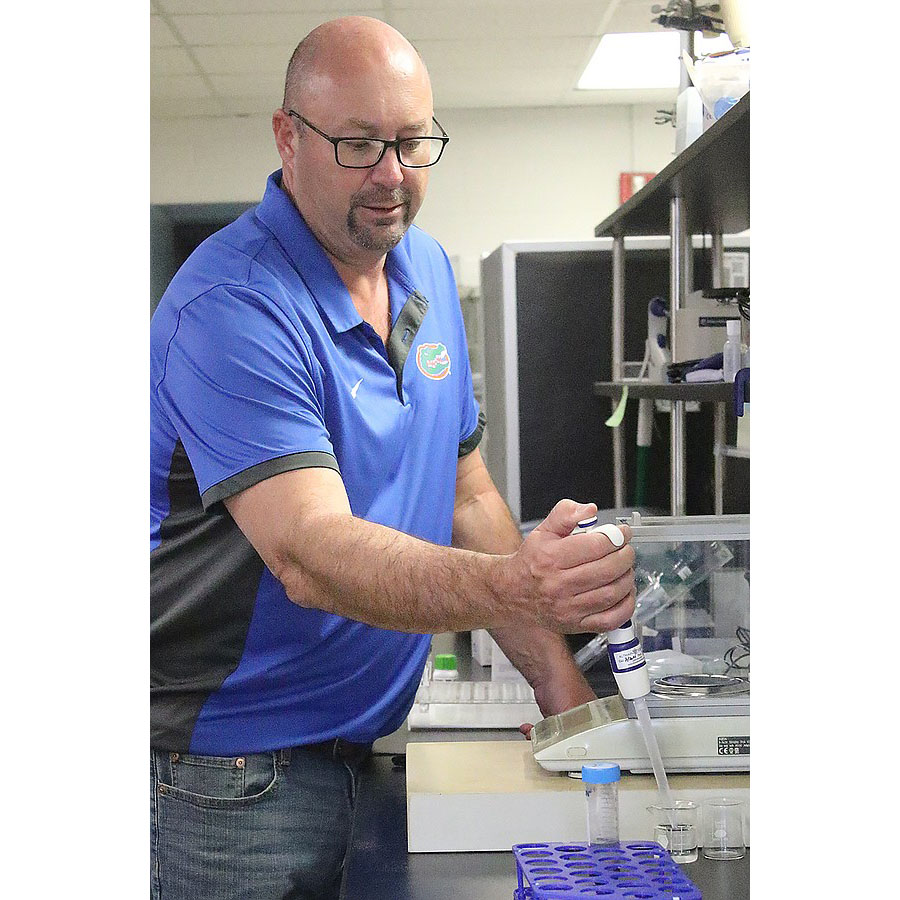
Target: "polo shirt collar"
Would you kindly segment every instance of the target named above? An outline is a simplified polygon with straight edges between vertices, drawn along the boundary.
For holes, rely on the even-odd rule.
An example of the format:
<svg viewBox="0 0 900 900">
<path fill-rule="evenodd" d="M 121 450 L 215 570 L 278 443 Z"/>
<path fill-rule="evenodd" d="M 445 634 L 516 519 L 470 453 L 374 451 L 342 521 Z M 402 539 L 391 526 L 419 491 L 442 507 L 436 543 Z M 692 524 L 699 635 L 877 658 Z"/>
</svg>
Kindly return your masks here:
<svg viewBox="0 0 900 900">
<path fill-rule="evenodd" d="M 256 209 L 256 215 L 274 235 L 285 251 L 322 312 L 337 332 L 346 332 L 363 321 L 355 307 L 347 289 L 324 250 L 287 194 L 281 187 L 282 169 L 269 175 L 263 199 Z M 405 247 L 407 240 L 406 234 L 398 247 L 389 253 L 386 262 L 386 272 L 396 278 L 411 294 L 415 289 L 407 266 L 408 256 Z"/>
</svg>

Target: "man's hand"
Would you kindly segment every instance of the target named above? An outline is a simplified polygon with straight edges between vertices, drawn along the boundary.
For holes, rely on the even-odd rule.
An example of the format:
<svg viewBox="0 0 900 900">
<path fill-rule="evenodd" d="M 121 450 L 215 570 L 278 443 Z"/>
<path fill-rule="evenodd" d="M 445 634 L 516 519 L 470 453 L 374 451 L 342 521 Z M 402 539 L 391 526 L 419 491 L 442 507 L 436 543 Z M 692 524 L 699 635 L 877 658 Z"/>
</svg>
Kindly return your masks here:
<svg viewBox="0 0 900 900">
<path fill-rule="evenodd" d="M 524 607 L 523 616 L 552 631 L 564 633 L 604 632 L 620 626 L 634 611 L 634 551 L 628 543 L 632 534 L 627 525 L 620 526 L 627 543 L 617 549 L 603 533 L 571 534 L 577 523 L 597 511 L 595 504 L 580 504 L 570 500 L 561 500 L 525 540 L 510 560 L 514 574 L 509 594 L 520 598 Z"/>
</svg>

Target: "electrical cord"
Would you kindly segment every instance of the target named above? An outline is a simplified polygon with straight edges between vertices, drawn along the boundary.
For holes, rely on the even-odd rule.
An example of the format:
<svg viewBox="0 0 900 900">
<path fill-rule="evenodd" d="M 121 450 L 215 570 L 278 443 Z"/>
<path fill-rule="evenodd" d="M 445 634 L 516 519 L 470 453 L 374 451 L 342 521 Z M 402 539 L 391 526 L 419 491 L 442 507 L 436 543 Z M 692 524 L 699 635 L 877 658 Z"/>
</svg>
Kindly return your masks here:
<svg viewBox="0 0 900 900">
<path fill-rule="evenodd" d="M 728 667 L 726 674 L 733 669 L 739 671 L 749 671 L 750 667 L 750 633 L 749 629 L 739 625 L 736 629 L 737 646 L 733 646 L 728 649 L 723 656 L 724 661 Z"/>
</svg>

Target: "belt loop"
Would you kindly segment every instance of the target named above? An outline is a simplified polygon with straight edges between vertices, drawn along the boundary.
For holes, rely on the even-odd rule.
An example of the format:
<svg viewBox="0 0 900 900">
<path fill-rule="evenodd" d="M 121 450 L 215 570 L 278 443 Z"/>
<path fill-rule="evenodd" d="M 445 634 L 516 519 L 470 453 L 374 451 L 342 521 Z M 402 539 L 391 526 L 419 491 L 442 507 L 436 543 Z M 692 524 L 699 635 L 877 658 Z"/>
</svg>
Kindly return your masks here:
<svg viewBox="0 0 900 900">
<path fill-rule="evenodd" d="M 156 776 L 159 783 L 170 786 L 174 785 L 174 776 L 172 764 L 172 755 L 170 751 L 151 750 L 155 758 Z"/>
<path fill-rule="evenodd" d="M 282 766 L 289 766 L 291 759 L 291 749 L 288 748 L 277 750 L 277 763 Z"/>
</svg>

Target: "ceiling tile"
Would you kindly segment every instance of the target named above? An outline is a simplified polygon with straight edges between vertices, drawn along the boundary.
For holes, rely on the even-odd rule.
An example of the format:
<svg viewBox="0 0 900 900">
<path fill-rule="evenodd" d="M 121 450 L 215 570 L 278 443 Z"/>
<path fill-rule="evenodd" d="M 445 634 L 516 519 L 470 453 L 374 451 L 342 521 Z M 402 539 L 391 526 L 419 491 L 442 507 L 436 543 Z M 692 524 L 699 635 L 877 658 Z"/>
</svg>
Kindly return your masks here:
<svg viewBox="0 0 900 900">
<path fill-rule="evenodd" d="M 424 14 L 418 10 L 392 8 L 390 22 L 412 41 L 424 40 L 469 39 L 480 37 L 509 39 L 575 36 L 597 36 L 606 4 L 578 0 L 574 2 L 558 3 L 520 2 L 452 4 L 436 4 Z"/>
<path fill-rule="evenodd" d="M 260 116 L 269 120 L 280 99 L 274 103 L 271 95 L 255 96 L 242 95 L 233 97 L 229 96 L 220 98 L 222 105 L 229 115 L 238 116 Z"/>
<path fill-rule="evenodd" d="M 177 46 L 179 42 L 166 23 L 159 16 L 150 15 L 150 36 L 151 46 Z"/>
<path fill-rule="evenodd" d="M 167 118 L 191 118 L 215 116 L 221 116 L 227 114 L 223 105 L 218 99 L 210 97 L 189 99 L 172 97 L 151 97 L 150 106 L 151 117 L 156 119 Z"/>
<path fill-rule="evenodd" d="M 529 79 L 524 71 L 504 71 L 495 73 L 487 80 L 480 72 L 459 72 L 443 77 L 435 77 L 433 84 L 436 109 L 458 107 L 469 108 L 484 105 L 498 105 L 500 98 L 506 97 L 511 104 L 545 105 L 555 103 L 559 95 L 568 89 L 574 79 L 570 69 L 554 70 L 542 72 L 541 77 Z"/>
<path fill-rule="evenodd" d="M 659 15 L 651 12 L 651 3 L 646 0 L 633 0 L 633 2 L 623 2 L 618 5 L 605 28 L 605 33 L 634 33 L 650 31 L 660 31 L 667 30 L 652 21 Z M 658 5 L 665 6 L 663 2 Z"/>
<path fill-rule="evenodd" d="M 276 72 L 283 78 L 296 43 L 280 45 L 262 45 L 242 46 L 238 45 L 220 46 L 198 46 L 191 49 L 203 70 L 210 74 L 228 74 L 237 75 L 245 73 Z"/>
<path fill-rule="evenodd" d="M 383 9 L 385 4 L 376 0 L 248 0 L 247 0 L 153 0 L 157 5 L 169 14 L 213 14 L 230 13 L 255 14 L 275 12 L 297 13 L 301 7 L 303 13 L 317 14 L 321 12 L 325 14 L 325 19 L 353 13 L 360 10 Z"/>
<path fill-rule="evenodd" d="M 498 88 L 491 85 L 483 85 L 477 95 L 464 89 L 455 88 L 447 94 L 446 99 L 437 109 L 493 108 L 531 106 L 540 107 L 554 105 L 558 94 L 555 89 L 549 88 L 538 91 L 531 90 L 523 91 Z"/>
<path fill-rule="evenodd" d="M 272 110 L 281 102 L 284 89 L 284 73 L 264 73 L 233 75 L 210 75 L 209 78 L 217 94 L 222 97 L 259 96 L 267 96 Z"/>
<path fill-rule="evenodd" d="M 431 71 L 437 109 L 517 106 L 575 106 L 617 103 L 648 103 L 668 107 L 674 103 L 674 92 L 578 92 L 573 87 L 599 39 L 601 26 L 607 32 L 660 30 L 650 10 L 650 0 L 350 0 L 151 0 L 151 54 L 152 116 L 269 115 L 280 100 L 285 68 L 296 43 L 318 24 L 339 15 L 357 12 L 388 20 L 416 44 Z M 198 66 L 206 80 L 194 74 Z"/>
<path fill-rule="evenodd" d="M 503 37 L 497 39 L 476 38 L 469 40 L 422 40 L 416 42 L 416 47 L 431 72 L 453 68 L 467 68 L 488 69 L 509 67 L 525 67 L 540 71 L 544 66 L 553 67 L 569 65 L 578 65 L 588 52 L 593 39 L 584 37 L 526 38 L 516 40 Z"/>
<path fill-rule="evenodd" d="M 515 91 L 538 89 L 544 84 L 558 89 L 569 85 L 574 71 L 572 67 L 562 68 L 546 68 L 537 73 L 524 69 L 499 69 L 492 73 L 490 79 L 491 87 L 499 87 Z M 476 71 L 459 70 L 434 79 L 434 89 L 436 95 L 439 88 L 445 87 L 447 83 L 452 81 L 455 85 L 476 91 L 485 81 L 483 73 Z"/>
<path fill-rule="evenodd" d="M 566 101 L 563 105 L 634 105 L 653 104 L 658 105 L 660 109 L 673 108 L 677 98 L 677 89 L 666 89 L 606 90 L 595 91 L 571 90 Z"/>
<path fill-rule="evenodd" d="M 183 47 L 152 47 L 150 54 L 150 70 L 152 76 L 163 75 L 176 75 L 197 74 L 197 68 Z"/>
<path fill-rule="evenodd" d="M 332 17 L 328 12 L 319 13 L 276 13 L 205 15 L 178 15 L 172 17 L 173 25 L 189 45 L 241 45 L 264 44 L 284 45 L 285 40 L 297 42 L 318 25 Z"/>
<path fill-rule="evenodd" d="M 199 76 L 181 75 L 166 75 L 164 76 L 155 76 L 151 81 L 151 96 L 162 98 L 199 98 L 212 96 L 204 79 Z"/>
</svg>

